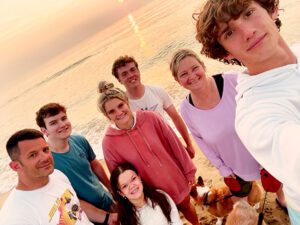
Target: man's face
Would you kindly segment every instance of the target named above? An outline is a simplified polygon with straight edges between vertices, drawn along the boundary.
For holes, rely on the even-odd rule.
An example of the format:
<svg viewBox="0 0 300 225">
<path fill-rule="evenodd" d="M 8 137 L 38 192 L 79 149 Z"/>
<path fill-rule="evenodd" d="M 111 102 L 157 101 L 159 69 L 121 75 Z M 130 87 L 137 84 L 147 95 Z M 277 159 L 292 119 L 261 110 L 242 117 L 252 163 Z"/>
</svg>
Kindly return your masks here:
<svg viewBox="0 0 300 225">
<path fill-rule="evenodd" d="M 271 16 L 267 11 L 254 1 L 253 1 L 247 9 L 243 12 L 238 19 L 229 21 L 229 23 L 220 23 L 219 26 L 218 41 L 225 49 L 229 53 L 227 58 L 231 59 L 235 58 L 241 62 L 249 68 L 265 63 L 268 63 L 271 58 L 276 52 L 280 43 L 280 37 L 278 29 L 275 24 L 274 20 L 277 16 L 277 10 Z"/>
<path fill-rule="evenodd" d="M 135 66 L 134 62 L 129 62 L 131 63 L 128 63 L 124 66 L 117 69 L 118 77 L 119 82 L 124 85 L 127 90 L 138 86 L 141 85 L 139 69 Z"/>
<path fill-rule="evenodd" d="M 18 145 L 20 152 L 19 159 L 13 162 L 18 163 L 18 172 L 28 181 L 28 183 L 42 180 L 46 178 L 52 173 L 54 169 L 54 165 L 52 155 L 48 145 L 46 141 L 42 138 L 36 138 L 38 139 L 26 140 L 22 141 L 18 143 Z"/>
<path fill-rule="evenodd" d="M 41 131 L 50 139 L 68 139 L 71 134 L 72 129 L 70 121 L 69 121 L 67 116 L 66 113 L 65 113 L 61 111 L 57 115 L 51 116 L 44 118 L 44 120 L 46 128 L 41 128 Z"/>
</svg>

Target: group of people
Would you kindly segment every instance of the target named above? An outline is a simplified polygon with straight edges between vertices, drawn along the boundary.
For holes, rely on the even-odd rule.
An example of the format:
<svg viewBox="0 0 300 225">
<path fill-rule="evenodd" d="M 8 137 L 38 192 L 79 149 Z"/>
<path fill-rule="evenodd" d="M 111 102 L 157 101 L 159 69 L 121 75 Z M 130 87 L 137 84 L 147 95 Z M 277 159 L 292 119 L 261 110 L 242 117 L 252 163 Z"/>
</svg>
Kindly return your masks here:
<svg viewBox="0 0 300 225">
<path fill-rule="evenodd" d="M 283 184 L 283 194 L 281 188 L 277 193 L 279 205 L 287 206 L 292 225 L 300 224 L 299 160 L 300 108 L 300 72 L 298 56 L 300 52 L 300 48 L 290 49 L 278 32 L 281 25 L 278 15 L 278 0 L 213 0 L 208 0 L 196 16 L 197 39 L 202 45 L 202 54 L 226 63 L 244 65 L 247 69 L 243 72 L 227 72 L 211 76 L 207 76 L 204 62 L 190 49 L 180 49 L 174 54 L 170 64 L 171 73 L 178 84 L 190 92 L 181 103 L 179 115 L 168 94 L 160 87 L 142 84 L 138 64 L 134 58 L 129 56 L 121 56 L 113 63 L 112 74 L 125 87 L 126 93 L 105 80 L 99 83 L 98 109 L 112 122 L 105 132 L 102 145 L 105 161 L 111 174 L 109 179 L 103 167 L 96 158 L 94 151 L 84 137 L 72 134 L 72 127 L 67 115 L 65 107 L 58 103 L 49 103 L 40 108 L 36 115 L 36 122 L 40 130 L 24 129 L 13 134 L 8 141 L 6 147 L 11 160 L 10 166 L 18 175 L 18 184 L 11 192 L 0 213 L 0 224 L 14 225 L 19 224 L 120 224 L 124 225 L 171 224 L 182 224 L 178 209 L 191 224 L 200 225 L 194 206 L 189 197 L 190 188 L 195 182 L 196 168 L 192 160 L 196 152 L 188 133 L 187 126 L 197 144 L 209 161 L 218 169 L 226 184 L 230 186 L 228 180 L 236 180 L 245 187 L 238 191 L 231 190 L 236 200 L 245 197 L 251 189 L 252 181 L 260 179 L 260 169 L 264 168 Z M 166 121 L 164 111 L 169 115 L 184 140 L 185 147 Z"/>
</svg>

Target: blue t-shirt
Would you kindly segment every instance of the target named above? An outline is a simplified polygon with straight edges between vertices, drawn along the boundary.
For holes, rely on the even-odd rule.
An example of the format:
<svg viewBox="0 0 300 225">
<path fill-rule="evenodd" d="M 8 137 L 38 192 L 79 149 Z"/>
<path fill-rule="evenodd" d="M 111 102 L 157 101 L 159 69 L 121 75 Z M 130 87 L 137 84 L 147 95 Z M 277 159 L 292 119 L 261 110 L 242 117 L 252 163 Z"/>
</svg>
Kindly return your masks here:
<svg viewBox="0 0 300 225">
<path fill-rule="evenodd" d="M 94 152 L 87 140 L 83 137 L 78 135 L 71 135 L 69 139 L 69 151 L 65 153 L 58 153 L 52 152 L 55 164 L 55 168 L 63 172 L 67 176 L 71 183 L 79 198 L 90 203 L 98 208 L 108 211 L 112 203 L 112 198 L 110 194 L 104 189 L 100 182 L 98 178 L 92 170 L 90 163 L 96 157 Z"/>
</svg>

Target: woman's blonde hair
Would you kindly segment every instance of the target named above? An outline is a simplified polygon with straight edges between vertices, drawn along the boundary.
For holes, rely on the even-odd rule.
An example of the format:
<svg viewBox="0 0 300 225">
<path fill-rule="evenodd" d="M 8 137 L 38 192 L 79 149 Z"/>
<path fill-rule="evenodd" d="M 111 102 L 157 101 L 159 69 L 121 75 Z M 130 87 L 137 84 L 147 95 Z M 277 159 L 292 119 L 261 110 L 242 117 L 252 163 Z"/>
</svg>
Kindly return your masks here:
<svg viewBox="0 0 300 225">
<path fill-rule="evenodd" d="M 113 83 L 110 83 L 106 81 L 100 81 L 98 85 L 98 91 L 100 94 L 99 98 L 98 99 L 98 107 L 101 112 L 106 116 L 107 116 L 107 114 L 104 106 L 107 101 L 112 99 L 117 98 L 127 103 L 128 105 L 128 99 L 125 93 L 125 92 L 118 88 L 115 88 Z"/>
<path fill-rule="evenodd" d="M 196 59 L 200 64 L 203 68 L 205 71 L 206 69 L 205 65 L 204 63 L 195 52 L 189 49 L 181 49 L 174 53 L 174 54 L 170 63 L 170 69 L 172 73 L 172 74 L 176 81 L 179 66 L 180 62 L 187 57 L 192 57 Z"/>
</svg>

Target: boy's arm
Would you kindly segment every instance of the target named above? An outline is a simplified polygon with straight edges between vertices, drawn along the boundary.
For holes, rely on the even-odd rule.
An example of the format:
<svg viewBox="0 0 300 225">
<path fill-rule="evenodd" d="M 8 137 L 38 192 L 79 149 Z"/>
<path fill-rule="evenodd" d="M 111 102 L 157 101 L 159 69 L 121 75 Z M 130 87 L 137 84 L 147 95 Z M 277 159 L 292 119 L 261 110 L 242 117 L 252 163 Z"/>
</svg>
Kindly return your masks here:
<svg viewBox="0 0 300 225">
<path fill-rule="evenodd" d="M 191 158 L 194 158 L 195 154 L 195 150 L 193 146 L 189 135 L 188 130 L 183 120 L 177 111 L 173 104 L 172 105 L 165 109 L 165 110 L 172 120 L 176 128 L 181 135 L 184 140 L 186 144 L 186 148 L 188 153 Z"/>
<path fill-rule="evenodd" d="M 111 192 L 111 189 L 110 182 L 106 173 L 103 167 L 99 161 L 96 158 L 90 162 L 91 166 L 91 167 L 93 171 L 101 182 L 102 182 L 107 189 Z"/>
</svg>

